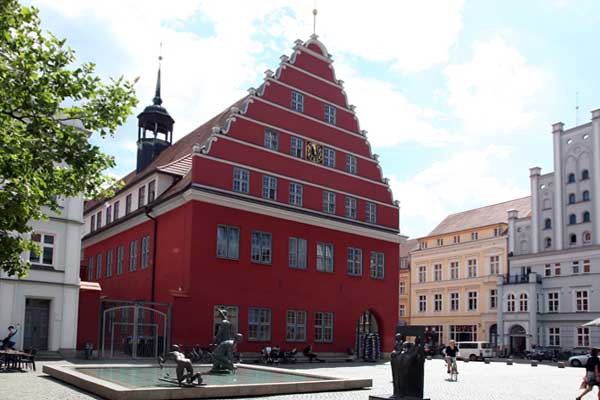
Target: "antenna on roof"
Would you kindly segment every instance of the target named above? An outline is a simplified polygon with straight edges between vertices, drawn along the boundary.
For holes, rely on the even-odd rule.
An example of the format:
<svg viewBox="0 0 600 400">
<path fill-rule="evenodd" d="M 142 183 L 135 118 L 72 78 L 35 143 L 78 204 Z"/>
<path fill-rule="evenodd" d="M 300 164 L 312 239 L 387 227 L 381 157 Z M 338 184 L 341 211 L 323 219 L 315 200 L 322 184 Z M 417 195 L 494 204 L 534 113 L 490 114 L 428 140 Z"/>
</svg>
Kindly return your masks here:
<svg viewBox="0 0 600 400">
<path fill-rule="evenodd" d="M 575 126 L 579 125 L 578 124 L 579 105 L 578 96 L 578 92 L 576 92 L 576 98 L 575 115 Z"/>
<path fill-rule="evenodd" d="M 314 8 L 312 12 L 313 16 L 313 35 L 316 35 L 316 19 L 318 11 L 317 10 L 316 5 L 317 1 L 315 0 L 314 3 Z"/>
</svg>

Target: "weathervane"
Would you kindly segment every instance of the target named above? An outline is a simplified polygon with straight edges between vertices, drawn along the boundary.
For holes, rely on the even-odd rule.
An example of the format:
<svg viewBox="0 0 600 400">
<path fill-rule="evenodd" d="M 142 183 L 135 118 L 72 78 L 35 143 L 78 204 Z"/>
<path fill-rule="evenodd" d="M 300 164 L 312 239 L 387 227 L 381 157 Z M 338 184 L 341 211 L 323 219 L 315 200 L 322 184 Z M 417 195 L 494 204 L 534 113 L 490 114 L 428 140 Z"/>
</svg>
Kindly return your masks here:
<svg viewBox="0 0 600 400">
<path fill-rule="evenodd" d="M 314 5 L 315 8 L 314 8 L 312 12 L 313 14 L 313 35 L 316 35 L 316 23 L 317 11 L 318 13 L 316 6 L 316 0 L 315 0 Z"/>
</svg>

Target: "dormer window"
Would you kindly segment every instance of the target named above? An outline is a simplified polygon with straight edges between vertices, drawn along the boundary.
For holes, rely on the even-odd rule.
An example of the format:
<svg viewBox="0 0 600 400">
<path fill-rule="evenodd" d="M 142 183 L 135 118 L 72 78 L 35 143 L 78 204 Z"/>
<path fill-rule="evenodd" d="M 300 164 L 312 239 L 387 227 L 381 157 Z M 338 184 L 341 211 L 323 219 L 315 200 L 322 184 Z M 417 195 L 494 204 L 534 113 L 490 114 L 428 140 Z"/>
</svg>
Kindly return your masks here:
<svg viewBox="0 0 600 400">
<path fill-rule="evenodd" d="M 575 181 L 575 175 L 574 173 L 570 173 L 569 175 L 568 173 L 567 183 L 574 183 Z"/>
<path fill-rule="evenodd" d="M 150 203 L 154 201 L 155 200 L 156 192 L 156 181 L 154 180 L 148 183 L 148 203 Z"/>
<path fill-rule="evenodd" d="M 471 240 L 477 240 L 478 238 L 478 232 L 472 232 L 471 235 Z"/>
<path fill-rule="evenodd" d="M 145 204 L 145 185 L 138 189 L 138 208 L 142 208 Z"/>
<path fill-rule="evenodd" d="M 127 215 L 131 212 L 132 202 L 132 194 L 128 194 L 126 197 L 125 214 L 126 215 Z"/>
</svg>

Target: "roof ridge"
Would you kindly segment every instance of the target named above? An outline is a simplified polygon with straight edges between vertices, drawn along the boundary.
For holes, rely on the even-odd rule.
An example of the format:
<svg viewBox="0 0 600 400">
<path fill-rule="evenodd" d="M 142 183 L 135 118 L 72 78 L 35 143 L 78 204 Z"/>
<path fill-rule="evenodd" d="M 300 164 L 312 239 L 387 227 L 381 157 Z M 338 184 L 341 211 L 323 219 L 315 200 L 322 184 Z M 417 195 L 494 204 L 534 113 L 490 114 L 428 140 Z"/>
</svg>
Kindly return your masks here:
<svg viewBox="0 0 600 400">
<path fill-rule="evenodd" d="M 531 197 L 531 195 L 529 195 L 509 200 L 500 202 L 484 206 L 477 207 L 470 209 L 450 214 L 449 214 L 445 217 L 447 218 L 451 216 L 469 212 L 481 209 L 497 206 L 502 204 L 516 201 Z"/>
</svg>

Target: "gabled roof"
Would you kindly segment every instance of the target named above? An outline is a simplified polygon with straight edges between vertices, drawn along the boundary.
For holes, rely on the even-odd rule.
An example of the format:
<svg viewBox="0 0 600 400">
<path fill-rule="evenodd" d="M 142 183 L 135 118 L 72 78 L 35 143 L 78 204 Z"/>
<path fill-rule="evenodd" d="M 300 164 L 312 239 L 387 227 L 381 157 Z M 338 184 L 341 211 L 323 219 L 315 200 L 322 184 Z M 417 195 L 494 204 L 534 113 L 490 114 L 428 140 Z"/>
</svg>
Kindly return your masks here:
<svg viewBox="0 0 600 400">
<path fill-rule="evenodd" d="M 524 217 L 529 215 L 531 210 L 531 197 L 525 197 L 487 206 L 449 215 L 427 236 L 436 236 L 495 224 L 500 223 L 507 223 L 508 219 L 507 210 L 514 209 L 519 212 L 519 217 Z"/>
<path fill-rule="evenodd" d="M 185 177 L 191 169 L 192 153 L 192 149 L 195 144 L 204 145 L 212 134 L 212 128 L 216 126 L 222 126 L 229 115 L 231 107 L 239 107 L 246 97 L 244 97 L 233 104 L 220 113 L 180 139 L 162 152 L 159 155 L 153 162 L 137 174 L 135 169 L 124 177 L 121 181 L 123 186 L 117 193 L 125 192 L 139 181 L 153 172 L 160 172 Z M 85 201 L 84 213 L 86 213 L 105 201 L 106 199 Z M 171 187 L 167 192 L 172 193 Z M 166 192 L 159 197 L 166 195 Z"/>
<path fill-rule="evenodd" d="M 405 242 L 405 243 L 400 245 L 400 257 L 408 257 L 408 256 L 410 252 L 418 247 L 418 239 L 410 239 Z"/>
</svg>

